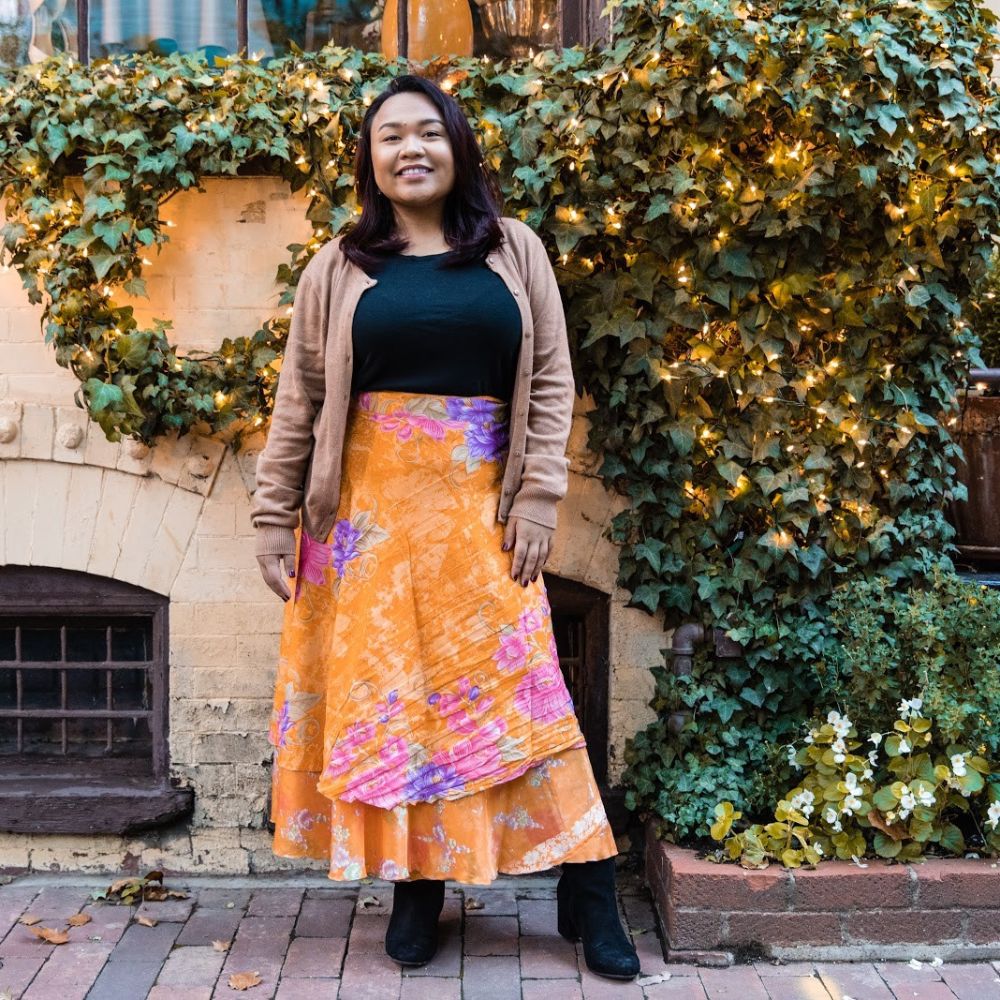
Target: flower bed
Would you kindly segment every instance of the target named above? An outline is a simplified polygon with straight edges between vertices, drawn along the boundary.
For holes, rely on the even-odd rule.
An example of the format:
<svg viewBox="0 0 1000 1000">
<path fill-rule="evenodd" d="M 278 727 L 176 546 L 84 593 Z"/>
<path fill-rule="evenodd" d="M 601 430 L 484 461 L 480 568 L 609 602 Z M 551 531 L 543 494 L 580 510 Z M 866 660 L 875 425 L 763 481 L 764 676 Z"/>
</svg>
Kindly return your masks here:
<svg viewBox="0 0 1000 1000">
<path fill-rule="evenodd" d="M 828 860 L 811 870 L 785 868 L 778 865 L 756 870 L 700 859 L 696 851 L 657 840 L 652 821 L 646 827 L 646 874 L 665 933 L 669 960 L 720 964 L 742 955 L 814 960 L 1000 959 L 1000 863 L 989 859 L 935 859 L 917 863 L 855 862 Z"/>
</svg>

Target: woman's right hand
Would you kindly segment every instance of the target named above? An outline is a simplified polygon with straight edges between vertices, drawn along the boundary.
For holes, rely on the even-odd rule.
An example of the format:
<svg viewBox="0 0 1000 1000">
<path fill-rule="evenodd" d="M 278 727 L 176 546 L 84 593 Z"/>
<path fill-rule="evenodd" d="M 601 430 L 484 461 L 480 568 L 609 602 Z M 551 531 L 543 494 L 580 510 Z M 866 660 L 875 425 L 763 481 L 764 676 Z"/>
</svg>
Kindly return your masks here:
<svg viewBox="0 0 1000 1000">
<path fill-rule="evenodd" d="M 295 551 L 283 554 L 276 554 L 258 555 L 257 559 L 264 581 L 271 590 L 284 601 L 289 600 L 291 593 L 285 578 L 295 578 Z"/>
</svg>

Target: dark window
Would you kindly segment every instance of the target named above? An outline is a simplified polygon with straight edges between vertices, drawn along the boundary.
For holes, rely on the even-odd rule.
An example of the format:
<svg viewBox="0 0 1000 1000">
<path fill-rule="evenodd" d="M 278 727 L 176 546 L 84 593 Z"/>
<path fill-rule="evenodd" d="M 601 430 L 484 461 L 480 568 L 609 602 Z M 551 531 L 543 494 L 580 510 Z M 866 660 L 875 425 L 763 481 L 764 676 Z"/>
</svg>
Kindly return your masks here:
<svg viewBox="0 0 1000 1000">
<path fill-rule="evenodd" d="M 143 52 L 162 53 L 199 51 L 208 57 L 260 53 L 263 62 L 290 54 L 293 45 L 304 51 L 315 51 L 329 43 L 373 52 L 380 49 L 379 24 L 371 22 L 373 3 L 360 0 L 41 0 L 36 4 L 0 4 L 0 65 L 16 67 L 67 52 L 82 61 Z M 602 0 L 468 0 L 473 20 L 473 55 L 498 57 L 527 54 L 526 50 L 589 44 L 607 37 L 608 21 L 600 16 Z"/>
<path fill-rule="evenodd" d="M 124 583 L 66 570 L 7 566 L 0 568 L 0 830 L 68 832 L 125 832 L 166 821 L 190 810 L 191 790 L 172 787 L 167 770 L 167 598 Z"/>
</svg>

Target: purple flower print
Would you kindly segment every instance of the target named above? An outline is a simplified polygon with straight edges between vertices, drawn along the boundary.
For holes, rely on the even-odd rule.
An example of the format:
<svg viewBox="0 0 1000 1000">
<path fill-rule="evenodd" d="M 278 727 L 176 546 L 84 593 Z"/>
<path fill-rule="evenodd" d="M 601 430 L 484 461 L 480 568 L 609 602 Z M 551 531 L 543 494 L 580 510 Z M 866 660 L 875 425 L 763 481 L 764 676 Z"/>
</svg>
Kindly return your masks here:
<svg viewBox="0 0 1000 1000">
<path fill-rule="evenodd" d="M 507 725 L 505 719 L 499 718 L 486 723 L 479 731 L 459 741 L 446 750 L 438 751 L 431 760 L 439 766 L 452 769 L 467 782 L 499 773 L 503 770 L 499 741 L 507 733 Z"/>
<path fill-rule="evenodd" d="M 339 577 L 343 575 L 346 564 L 357 557 L 360 553 L 358 545 L 362 532 L 351 523 L 350 518 L 337 521 L 334 527 L 332 546 L 332 561 Z"/>
<path fill-rule="evenodd" d="M 514 704 L 517 711 L 534 722 L 545 724 L 553 723 L 573 713 L 572 701 L 561 672 L 557 664 L 550 661 L 529 672 L 519 683 L 515 691 Z"/>
<path fill-rule="evenodd" d="M 287 700 L 282 703 L 280 710 L 276 716 L 274 728 L 274 737 L 275 745 L 281 747 L 285 746 L 287 736 L 294 723 L 291 717 L 289 704 Z"/>
<path fill-rule="evenodd" d="M 528 635 L 542 628 L 544 621 L 544 615 L 540 608 L 534 607 L 524 609 L 519 616 L 518 627 L 523 634 Z"/>
<path fill-rule="evenodd" d="M 354 745 L 347 741 L 341 740 L 332 748 L 324 774 L 336 777 L 344 774 L 351 769 L 357 753 Z"/>
<path fill-rule="evenodd" d="M 402 737 L 391 737 L 379 751 L 379 758 L 387 768 L 394 769 L 399 768 L 406 764 L 409 758 L 409 753 L 406 742 Z"/>
<path fill-rule="evenodd" d="M 509 444 L 509 426 L 503 415 L 504 405 L 494 400 L 481 397 L 457 397 L 446 397 L 446 406 L 449 417 L 465 425 L 465 443 L 468 450 L 468 460 L 499 461 Z"/>
<path fill-rule="evenodd" d="M 404 793 L 407 801 L 427 801 L 434 797 L 442 796 L 453 790 L 461 790 L 465 784 L 464 779 L 450 766 L 443 766 L 433 763 L 429 763 L 422 766 L 410 775 Z"/>
<path fill-rule="evenodd" d="M 331 563 L 331 546 L 315 540 L 303 530 L 301 534 L 299 565 L 299 587 L 302 580 L 318 585 L 324 585 L 324 569 Z"/>
<path fill-rule="evenodd" d="M 367 742 L 373 738 L 375 734 L 375 729 L 374 724 L 365 722 L 358 722 L 349 726 L 346 741 L 347 745 L 358 746 Z"/>
<path fill-rule="evenodd" d="M 395 433 L 398 439 L 405 441 L 410 439 L 413 435 L 414 430 L 420 430 L 436 440 L 444 439 L 446 425 L 441 421 L 422 414 L 407 412 L 403 410 L 396 410 L 385 414 L 375 414 L 374 419 L 385 429 Z"/>
<path fill-rule="evenodd" d="M 379 714 L 379 722 L 384 725 L 403 710 L 403 703 L 398 700 L 398 690 L 392 690 L 385 699 L 377 704 L 376 709 Z"/>
<path fill-rule="evenodd" d="M 428 703 L 436 707 L 439 713 L 445 720 L 450 730 L 467 734 L 475 731 L 477 726 L 476 716 L 480 716 L 487 712 L 494 702 L 493 696 L 482 696 L 478 685 L 472 685 L 468 678 L 462 678 L 458 685 L 458 693 L 447 692 L 435 692 L 428 697 Z"/>
<path fill-rule="evenodd" d="M 469 426 L 466 432 L 465 438 L 471 458 L 480 458 L 486 461 L 499 461 L 509 443 L 509 432 L 506 424 L 495 424 L 491 422 L 485 423 L 474 423 Z"/>
<path fill-rule="evenodd" d="M 481 423 L 485 421 L 495 421 L 499 411 L 506 405 L 484 397 L 447 396 L 445 402 L 446 408 L 450 418 L 460 420 L 471 420 Z"/>
<path fill-rule="evenodd" d="M 529 653 L 528 643 L 524 635 L 517 631 L 511 630 L 500 633 L 500 648 L 492 655 L 497 664 L 499 670 L 509 670 L 523 665 L 527 660 Z"/>
</svg>

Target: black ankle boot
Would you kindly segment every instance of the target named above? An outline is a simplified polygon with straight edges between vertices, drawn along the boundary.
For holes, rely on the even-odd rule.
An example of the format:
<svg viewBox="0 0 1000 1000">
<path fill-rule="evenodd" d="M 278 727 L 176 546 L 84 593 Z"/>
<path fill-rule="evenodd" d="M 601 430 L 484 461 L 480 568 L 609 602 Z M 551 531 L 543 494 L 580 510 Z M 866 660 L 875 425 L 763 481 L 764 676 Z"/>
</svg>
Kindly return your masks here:
<svg viewBox="0 0 1000 1000">
<path fill-rule="evenodd" d="M 558 920 L 557 929 L 561 935 L 571 941 L 582 940 L 585 960 L 590 971 L 610 978 L 626 980 L 632 979 L 640 972 L 640 963 L 636 952 L 621 924 L 615 890 L 615 865 L 612 857 L 604 860 L 579 863 L 564 863 L 557 887 Z"/>
<path fill-rule="evenodd" d="M 420 966 L 430 961 L 436 952 L 438 939 L 438 920 L 443 907 L 445 884 L 443 880 L 418 879 L 394 882 L 393 905 L 385 940 L 385 950 L 389 957 L 403 966 Z"/>
</svg>

